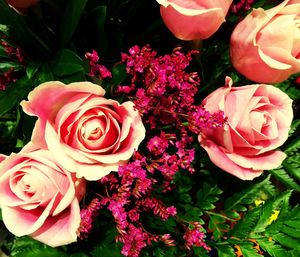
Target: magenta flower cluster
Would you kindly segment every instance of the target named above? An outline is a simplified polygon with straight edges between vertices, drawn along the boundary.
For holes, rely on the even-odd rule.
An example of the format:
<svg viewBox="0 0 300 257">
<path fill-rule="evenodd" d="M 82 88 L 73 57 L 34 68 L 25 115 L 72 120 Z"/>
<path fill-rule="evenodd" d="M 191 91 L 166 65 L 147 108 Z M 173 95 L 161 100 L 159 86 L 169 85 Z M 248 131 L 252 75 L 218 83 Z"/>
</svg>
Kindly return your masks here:
<svg viewBox="0 0 300 257">
<path fill-rule="evenodd" d="M 12 45 L 7 42 L 5 36 L 2 35 L 3 38 L 2 39 L 0 34 L 0 46 L 4 48 L 3 49 L 6 55 L 10 58 L 17 61 L 18 63 L 22 64 L 24 61 L 24 57 L 19 48 Z M 0 90 L 5 90 L 8 84 L 16 81 L 16 77 L 15 79 L 14 74 L 15 70 L 13 68 L 9 68 L 9 69 L 0 73 Z"/>
<path fill-rule="evenodd" d="M 129 50 L 129 54 L 122 54 L 122 63 L 126 65 L 126 72 L 129 78 L 129 83 L 120 85 L 116 89 L 117 95 L 121 94 L 134 102 L 136 108 L 142 116 L 144 124 L 149 127 L 145 140 L 144 149 L 135 153 L 131 161 L 119 167 L 118 173 L 111 173 L 103 178 L 99 182 L 104 192 L 101 196 L 97 196 L 81 213 L 82 221 L 78 233 L 81 238 L 85 238 L 92 229 L 93 221 L 98 214 L 100 209 L 105 208 L 110 211 L 114 219 L 118 233 L 116 240 L 123 243 L 122 254 L 131 257 L 139 256 L 143 248 L 159 241 L 169 246 L 176 245 L 175 241 L 170 234 L 159 235 L 151 233 L 145 229 L 141 220 L 141 214 L 154 215 L 165 221 L 172 217 L 187 230 L 182 236 L 186 248 L 199 247 L 209 250 L 204 240 L 205 236 L 202 227 L 194 226 L 194 229 L 189 229 L 188 223 L 177 218 L 177 211 L 176 206 L 167 206 L 162 200 L 155 197 L 157 188 L 165 194 L 176 187 L 173 179 L 179 170 L 194 173 L 193 163 L 196 151 L 192 144 L 202 128 L 209 128 L 222 127 L 226 121 L 222 112 L 210 113 L 206 111 L 204 107 L 195 103 L 195 96 L 199 89 L 200 80 L 196 72 L 187 72 L 186 69 L 196 51 L 183 54 L 178 47 L 170 55 L 160 56 L 148 46 L 142 47 L 134 46 Z M 86 54 L 91 66 L 90 75 L 101 74 L 100 69 L 106 71 L 106 67 L 100 68 L 98 53 Z"/>
<path fill-rule="evenodd" d="M 252 4 L 254 4 L 255 0 L 238 0 L 240 1 L 236 1 L 231 5 L 231 9 L 232 13 L 237 13 L 241 11 L 247 11 L 251 9 Z"/>
</svg>

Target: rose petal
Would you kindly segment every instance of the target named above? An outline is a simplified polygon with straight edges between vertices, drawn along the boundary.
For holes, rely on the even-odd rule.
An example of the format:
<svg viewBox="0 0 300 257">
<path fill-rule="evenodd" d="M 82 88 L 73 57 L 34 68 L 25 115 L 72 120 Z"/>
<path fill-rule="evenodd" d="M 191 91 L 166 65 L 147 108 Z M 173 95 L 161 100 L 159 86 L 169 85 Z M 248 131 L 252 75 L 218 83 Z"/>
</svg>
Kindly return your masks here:
<svg viewBox="0 0 300 257">
<path fill-rule="evenodd" d="M 243 180 L 251 180 L 261 175 L 262 171 L 261 169 L 257 170 L 255 170 L 238 166 L 237 164 L 230 160 L 227 156 L 213 141 L 206 139 L 205 139 L 200 135 L 198 139 L 201 145 L 207 152 L 211 161 L 217 166 L 222 169 L 235 176 Z"/>
<path fill-rule="evenodd" d="M 50 246 L 55 247 L 65 245 L 77 241 L 77 236 L 76 232 L 80 224 L 81 219 L 80 216 L 80 211 L 78 202 L 75 198 L 71 203 L 70 207 L 63 212 L 56 216 L 51 216 L 47 218 L 47 219 L 41 228 L 30 235 L 35 239 L 38 240 Z"/>
</svg>

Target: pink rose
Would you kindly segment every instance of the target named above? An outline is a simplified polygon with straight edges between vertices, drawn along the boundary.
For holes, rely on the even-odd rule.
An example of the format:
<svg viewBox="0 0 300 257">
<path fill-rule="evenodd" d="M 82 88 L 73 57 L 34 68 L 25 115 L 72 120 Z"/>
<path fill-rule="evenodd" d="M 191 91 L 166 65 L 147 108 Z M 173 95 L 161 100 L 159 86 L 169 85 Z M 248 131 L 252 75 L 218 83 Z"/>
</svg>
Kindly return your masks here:
<svg viewBox="0 0 300 257">
<path fill-rule="evenodd" d="M 37 2 L 38 4 L 39 0 L 7 0 L 7 3 L 15 8 L 16 8 L 20 9 L 18 8 L 24 9 L 36 4 Z"/>
<path fill-rule="evenodd" d="M 29 101 L 23 101 L 21 104 L 25 112 L 30 115 L 38 116 L 37 122 L 33 131 L 32 142 L 43 148 L 48 148 L 62 165 L 69 170 L 77 173 L 77 177 L 84 177 L 88 180 L 97 180 L 103 177 L 112 171 L 117 171 L 119 165 L 130 159 L 136 149 L 145 136 L 145 129 L 138 113 L 134 108 L 133 103 L 129 101 L 121 104 L 114 100 L 104 98 L 105 91 L 102 87 L 88 82 L 80 82 L 67 85 L 60 82 L 47 82 L 34 89 L 28 96 Z"/>
<path fill-rule="evenodd" d="M 239 87 L 231 87 L 232 83 L 231 79 L 227 77 L 227 86 L 218 89 L 210 94 L 203 102 L 206 109 L 212 113 L 218 111 L 223 111 L 228 118 L 228 123 L 222 128 L 206 129 L 200 134 L 198 138 L 201 145 L 207 152 L 212 162 L 217 166 L 231 174 L 243 180 L 250 180 L 260 175 L 262 171 L 276 168 L 281 164 L 285 157 L 283 152 L 273 150 L 285 142 L 288 137 L 288 133 L 293 118 L 292 101 L 286 94 L 277 88 L 271 85 L 258 84 Z"/>
<path fill-rule="evenodd" d="M 40 241 L 53 247 L 67 244 L 76 241 L 77 236 L 76 233 L 81 221 L 80 215 L 79 202 L 85 192 L 85 184 L 84 180 L 76 180 L 75 175 L 67 171 L 55 161 L 53 157 L 49 151 L 37 149 L 29 143 L 19 154 L 12 154 L 0 163 L 0 202 L 2 213 L 4 223 L 10 232 L 18 236 L 28 235 Z"/>
<path fill-rule="evenodd" d="M 291 75 L 300 71 L 300 4 L 299 0 L 286 0 L 277 6 L 269 10 L 255 9 L 241 22 L 237 25 L 232 34 L 230 44 L 230 52 L 232 63 L 236 70 L 249 79 L 261 83 L 278 83 L 284 81 Z"/>
<path fill-rule="evenodd" d="M 225 20 L 225 17 L 233 0 L 217 0 L 213 1 L 209 0 L 156 0 L 160 5 L 161 3 L 160 12 L 163 20 L 165 24 L 172 33 L 178 38 L 184 40 L 191 40 L 204 39 L 208 38 L 218 30 L 221 25 Z"/>
</svg>

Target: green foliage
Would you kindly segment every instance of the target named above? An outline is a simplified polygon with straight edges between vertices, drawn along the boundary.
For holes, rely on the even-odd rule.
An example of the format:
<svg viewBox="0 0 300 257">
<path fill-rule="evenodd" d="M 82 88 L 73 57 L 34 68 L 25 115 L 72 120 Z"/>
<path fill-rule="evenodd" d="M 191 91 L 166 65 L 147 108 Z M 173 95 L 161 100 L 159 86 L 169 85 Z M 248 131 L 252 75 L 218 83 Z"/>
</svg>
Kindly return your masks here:
<svg viewBox="0 0 300 257">
<path fill-rule="evenodd" d="M 263 200 L 269 195 L 273 195 L 275 191 L 274 187 L 270 181 L 270 176 L 269 176 L 260 182 L 251 184 L 243 190 L 234 194 L 234 195 L 226 199 L 224 207 L 225 210 L 225 214 L 229 216 L 230 217 L 235 218 L 237 217 L 236 212 L 243 212 L 247 211 L 249 205 L 253 204 L 255 200 L 259 200 L 259 199 Z"/>
<path fill-rule="evenodd" d="M 293 189 L 300 192 L 300 184 L 299 186 L 300 180 L 300 141 L 298 137 L 293 135 L 299 130 L 300 120 L 298 119 L 293 122 L 290 133 L 291 139 L 289 143 L 284 147 L 284 151 L 287 155 L 287 157 L 282 164 L 282 166 L 277 169 L 269 171 L 273 177 L 289 189 Z"/>
<path fill-rule="evenodd" d="M 100 256 L 111 257 L 123 257 L 123 255 L 121 253 L 121 249 L 118 245 L 114 243 L 115 244 L 105 245 L 100 245 L 95 248 L 91 253 L 91 256 L 96 257 Z"/>
<path fill-rule="evenodd" d="M 68 0 L 65 7 L 63 19 L 61 23 L 60 30 L 60 44 L 62 48 L 66 46 L 69 42 L 73 35 L 76 29 L 87 2 L 87 0 Z"/>
<path fill-rule="evenodd" d="M 0 91 L 0 116 L 1 116 L 10 110 L 15 106 L 24 98 L 32 88 L 32 86 L 31 81 L 26 78 L 22 78 L 17 81 L 11 86 L 4 91 Z"/>
<path fill-rule="evenodd" d="M 234 249 L 231 246 L 227 245 L 219 245 L 217 248 L 218 257 L 236 257 Z"/>
<path fill-rule="evenodd" d="M 197 199 L 197 206 L 203 211 L 211 210 L 215 208 L 215 207 L 214 203 L 218 201 L 219 200 L 218 196 L 222 193 L 222 191 L 217 185 L 211 186 L 207 183 L 203 183 L 201 190 L 198 191 L 196 195 Z"/>
<path fill-rule="evenodd" d="M 59 248 L 53 248 L 45 245 L 28 237 L 21 237 L 19 238 L 15 238 L 15 239 L 10 245 L 11 249 L 10 250 L 10 257 L 34 257 L 38 256 L 53 257 L 66 257 L 70 255 L 59 250 Z"/>
</svg>

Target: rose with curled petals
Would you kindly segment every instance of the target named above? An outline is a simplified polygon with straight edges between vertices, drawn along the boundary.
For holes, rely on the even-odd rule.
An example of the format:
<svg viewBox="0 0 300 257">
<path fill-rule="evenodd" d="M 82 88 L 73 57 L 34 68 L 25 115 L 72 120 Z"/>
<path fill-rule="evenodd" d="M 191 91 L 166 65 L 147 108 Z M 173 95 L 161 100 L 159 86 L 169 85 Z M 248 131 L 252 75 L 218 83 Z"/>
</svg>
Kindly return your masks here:
<svg viewBox="0 0 300 257">
<path fill-rule="evenodd" d="M 283 81 L 293 74 L 300 72 L 300 4 L 299 0 L 285 0 L 280 4 L 271 9 L 265 10 L 261 8 L 255 9 L 243 20 L 238 24 L 231 35 L 230 44 L 230 54 L 232 63 L 236 70 L 252 81 L 260 83 L 278 83 Z"/>
<path fill-rule="evenodd" d="M 233 0 L 213 0 L 215 1 L 207 0 L 156 0 L 161 5 L 160 10 L 161 16 L 165 24 L 172 33 L 178 38 L 182 40 L 192 40 L 207 39 L 217 31 L 221 25 L 225 20 L 226 15 Z"/>
<path fill-rule="evenodd" d="M 46 150 L 37 149 L 31 144 L 27 144 L 19 154 L 12 154 L 3 160 L 0 164 L 0 202 L 4 224 L 10 232 L 17 236 L 22 236 L 27 235 L 33 238 L 53 247 L 69 244 L 76 241 L 77 237 L 76 233 L 81 221 L 80 214 L 79 203 L 85 192 L 85 181 L 82 179 L 77 179 L 75 175 L 66 170 L 60 165 L 56 161 L 50 152 Z"/>
<path fill-rule="evenodd" d="M 217 166 L 231 174 L 243 180 L 250 180 L 260 175 L 263 170 L 276 169 L 282 162 L 286 156 L 283 152 L 274 149 L 280 146 L 286 141 L 293 117 L 292 101 L 289 96 L 277 88 L 271 85 L 257 84 L 239 87 L 232 87 L 232 80 L 227 78 L 227 85 L 216 90 L 204 99 L 203 103 L 206 110 L 212 113 L 222 110 L 228 119 L 228 123 L 223 128 L 204 129 L 198 138 L 201 145 L 207 152 L 212 162 Z"/>
<path fill-rule="evenodd" d="M 105 91 L 100 86 L 87 82 L 80 82 L 67 85 L 60 82 L 47 82 L 34 89 L 28 96 L 28 101 L 23 101 L 21 104 L 25 112 L 30 115 L 36 115 L 38 119 L 34 128 L 32 138 L 32 142 L 42 148 L 49 149 L 63 166 L 69 170 L 77 173 L 77 177 L 83 177 L 89 180 L 97 180 L 103 177 L 112 171 L 117 171 L 119 166 L 129 160 L 145 136 L 145 130 L 139 114 L 134 108 L 133 103 L 129 101 L 121 104 L 114 100 L 104 98 Z"/>
</svg>

